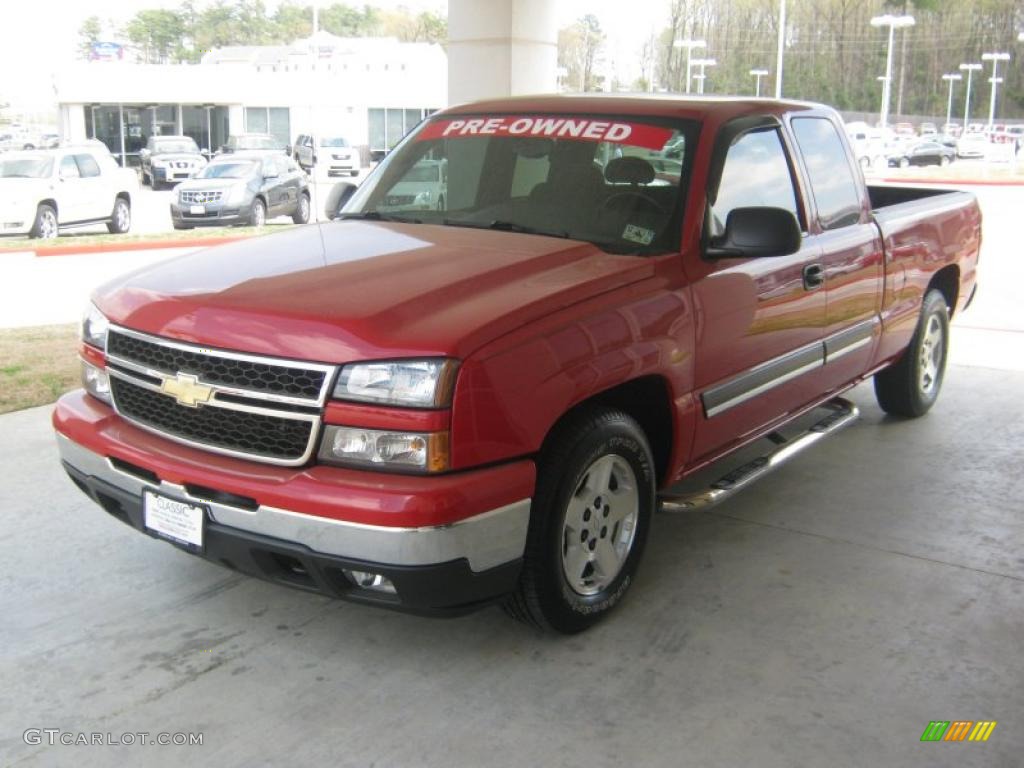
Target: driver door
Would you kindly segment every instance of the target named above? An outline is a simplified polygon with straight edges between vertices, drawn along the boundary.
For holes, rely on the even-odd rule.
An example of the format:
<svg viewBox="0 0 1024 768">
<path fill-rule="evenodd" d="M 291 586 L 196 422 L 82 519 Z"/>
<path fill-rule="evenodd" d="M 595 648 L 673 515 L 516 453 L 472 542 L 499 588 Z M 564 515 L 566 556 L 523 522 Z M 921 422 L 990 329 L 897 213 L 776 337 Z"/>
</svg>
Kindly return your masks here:
<svg viewBox="0 0 1024 768">
<path fill-rule="evenodd" d="M 786 256 L 694 260 L 693 290 L 697 320 L 695 371 L 699 412 L 691 461 L 709 458 L 740 443 L 770 423 L 801 407 L 821 392 L 819 380 L 823 359 L 822 334 L 827 315 L 820 247 L 805 237 L 799 252 Z M 709 200 L 705 239 L 721 236 L 731 209 L 752 206 L 783 208 L 793 213 L 806 234 L 807 218 L 796 184 L 791 152 L 779 125 L 769 125 L 733 135 L 724 155 L 716 198 Z"/>
<path fill-rule="evenodd" d="M 84 212 L 85 198 L 83 181 L 74 155 L 68 154 L 61 158 L 58 168 L 58 187 L 57 206 L 58 221 L 63 224 L 79 221 L 86 217 Z"/>
</svg>

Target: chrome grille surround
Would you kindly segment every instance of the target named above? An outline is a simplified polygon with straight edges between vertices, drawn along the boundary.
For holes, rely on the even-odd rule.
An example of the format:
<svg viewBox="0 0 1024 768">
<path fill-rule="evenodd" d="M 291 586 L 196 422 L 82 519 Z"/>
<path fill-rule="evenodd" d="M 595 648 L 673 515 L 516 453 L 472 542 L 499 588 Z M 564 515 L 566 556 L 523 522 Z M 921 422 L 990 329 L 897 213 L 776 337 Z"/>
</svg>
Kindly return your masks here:
<svg viewBox="0 0 1024 768">
<path fill-rule="evenodd" d="M 147 422 L 123 407 L 115 393 L 112 399 L 115 411 L 127 421 L 140 428 L 174 441 L 214 453 L 283 466 L 297 466 L 307 463 L 315 452 L 320 430 L 322 411 L 334 383 L 337 366 L 261 356 L 204 347 L 150 335 L 111 324 L 108 332 L 106 353 L 107 371 L 110 376 L 146 390 L 154 397 L 165 398 L 176 406 L 181 404 L 162 390 L 162 382 L 181 373 L 197 374 L 196 370 L 157 367 L 113 353 L 110 349 L 112 336 L 117 334 L 158 346 L 170 351 L 179 351 L 213 360 L 231 361 L 294 371 L 298 374 L 315 374 L 322 377 L 322 383 L 316 396 L 304 396 L 257 390 L 240 386 L 212 382 L 199 375 L 199 383 L 213 390 L 209 401 L 197 408 L 215 408 L 238 412 L 240 416 L 246 414 L 309 423 L 309 436 L 301 451 L 287 457 L 271 456 L 195 440 Z M 193 412 L 192 407 L 180 406 Z"/>
</svg>

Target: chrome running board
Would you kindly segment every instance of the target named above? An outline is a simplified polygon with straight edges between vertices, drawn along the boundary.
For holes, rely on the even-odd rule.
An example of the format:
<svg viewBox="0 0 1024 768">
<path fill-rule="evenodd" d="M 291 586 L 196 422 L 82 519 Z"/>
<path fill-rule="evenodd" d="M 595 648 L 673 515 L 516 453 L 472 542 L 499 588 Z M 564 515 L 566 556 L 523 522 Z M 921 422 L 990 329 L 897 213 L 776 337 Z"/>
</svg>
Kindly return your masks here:
<svg viewBox="0 0 1024 768">
<path fill-rule="evenodd" d="M 681 512 L 710 508 L 722 502 L 752 483 L 775 470 L 822 439 L 853 423 L 859 416 L 859 409 L 851 402 L 842 398 L 836 398 L 820 407 L 829 409 L 830 413 L 798 436 L 787 439 L 776 431 L 765 437 L 778 445 L 773 451 L 757 457 L 728 473 L 703 490 L 688 494 L 676 495 L 666 493 L 659 496 L 659 510 L 665 512 Z"/>
</svg>

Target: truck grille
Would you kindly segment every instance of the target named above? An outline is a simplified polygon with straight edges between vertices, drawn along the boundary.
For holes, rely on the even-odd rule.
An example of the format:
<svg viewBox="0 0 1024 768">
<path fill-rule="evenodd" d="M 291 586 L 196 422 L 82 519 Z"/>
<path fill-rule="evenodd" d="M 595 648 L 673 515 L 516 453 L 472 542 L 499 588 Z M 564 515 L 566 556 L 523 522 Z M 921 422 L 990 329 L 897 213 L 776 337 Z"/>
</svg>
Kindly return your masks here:
<svg viewBox="0 0 1024 768">
<path fill-rule="evenodd" d="M 183 190 L 179 192 L 181 203 L 192 204 L 207 204 L 221 201 L 224 193 L 223 190 Z"/>
<path fill-rule="evenodd" d="M 108 331 L 106 354 L 114 407 L 123 418 L 166 437 L 215 452 L 276 464 L 297 465 L 308 461 L 313 451 L 323 406 L 333 380 L 334 366 L 249 355 L 195 346 L 113 326 Z"/>
<path fill-rule="evenodd" d="M 384 204 L 387 206 L 400 206 L 413 204 L 415 200 L 415 195 L 390 195 L 384 197 Z"/>
<path fill-rule="evenodd" d="M 295 461 L 304 458 L 314 424 L 310 422 L 207 406 L 195 408 L 178 405 L 172 397 L 128 382 L 117 377 L 111 377 L 111 390 L 118 410 L 125 418 L 163 433 L 185 439 L 192 442 L 244 454 L 284 461 Z"/>
<path fill-rule="evenodd" d="M 111 330 L 108 335 L 108 354 L 113 357 L 137 363 L 167 374 L 183 372 L 195 375 L 205 383 L 236 387 L 257 392 L 291 396 L 309 400 L 314 404 L 320 400 L 326 376 L 326 371 L 270 364 L 251 360 L 225 357 L 212 350 L 198 352 L 177 344 L 172 346 Z"/>
</svg>

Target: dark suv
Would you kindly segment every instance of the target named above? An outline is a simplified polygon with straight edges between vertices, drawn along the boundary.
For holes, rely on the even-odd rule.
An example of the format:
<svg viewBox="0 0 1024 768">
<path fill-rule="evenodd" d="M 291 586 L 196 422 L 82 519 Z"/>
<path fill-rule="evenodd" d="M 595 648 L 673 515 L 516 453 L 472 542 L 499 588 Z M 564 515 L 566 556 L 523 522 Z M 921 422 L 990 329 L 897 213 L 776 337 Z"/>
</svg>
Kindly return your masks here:
<svg viewBox="0 0 1024 768">
<path fill-rule="evenodd" d="M 171 184 L 191 178 L 206 166 L 207 160 L 192 137 L 177 135 L 151 136 L 146 145 L 139 153 L 143 183 L 150 183 L 155 191 L 165 184 Z"/>
<path fill-rule="evenodd" d="M 261 226 L 270 218 L 287 215 L 297 224 L 308 223 L 310 214 L 310 194 L 307 177 L 291 158 L 275 153 L 235 153 L 213 159 L 197 177 L 178 185 L 170 206 L 174 229 L 190 229 L 197 226 L 220 226 L 242 224 Z"/>
</svg>

